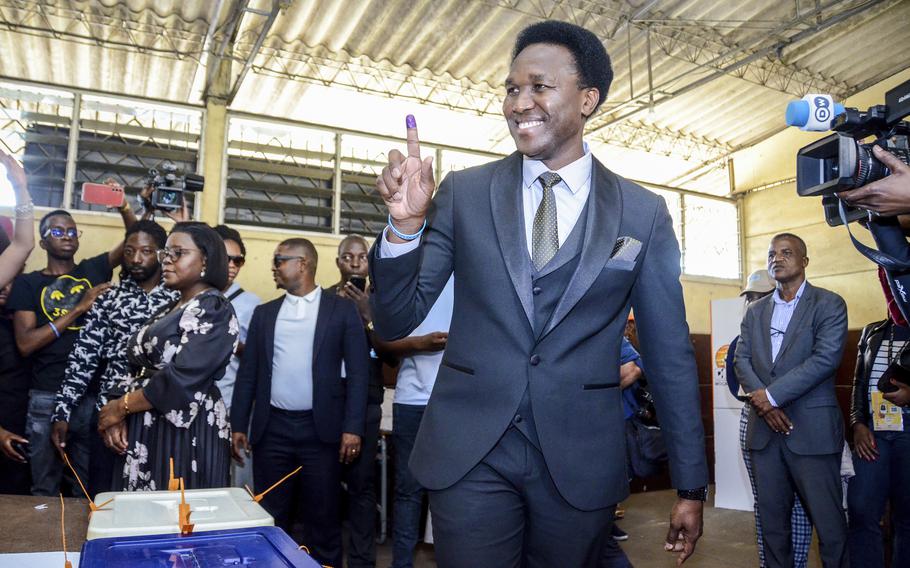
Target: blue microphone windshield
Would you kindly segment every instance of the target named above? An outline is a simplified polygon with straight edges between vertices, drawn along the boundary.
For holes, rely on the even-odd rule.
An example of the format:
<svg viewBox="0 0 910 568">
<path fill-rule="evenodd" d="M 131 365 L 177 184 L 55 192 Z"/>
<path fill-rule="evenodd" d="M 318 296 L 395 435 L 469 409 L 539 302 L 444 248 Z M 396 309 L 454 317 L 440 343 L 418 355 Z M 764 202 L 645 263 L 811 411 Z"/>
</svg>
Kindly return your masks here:
<svg viewBox="0 0 910 568">
<path fill-rule="evenodd" d="M 804 100 L 796 100 L 788 103 L 786 109 L 785 118 L 787 126 L 794 126 L 801 127 L 806 125 L 809 117 L 809 103 Z"/>
<path fill-rule="evenodd" d="M 809 123 L 812 110 L 810 103 L 804 99 L 789 102 L 786 109 L 785 118 L 787 126 L 795 126 L 801 128 L 805 127 Z M 844 106 L 840 103 L 834 103 L 834 113 L 831 119 L 845 112 Z M 809 128 L 814 131 L 817 128 Z"/>
</svg>

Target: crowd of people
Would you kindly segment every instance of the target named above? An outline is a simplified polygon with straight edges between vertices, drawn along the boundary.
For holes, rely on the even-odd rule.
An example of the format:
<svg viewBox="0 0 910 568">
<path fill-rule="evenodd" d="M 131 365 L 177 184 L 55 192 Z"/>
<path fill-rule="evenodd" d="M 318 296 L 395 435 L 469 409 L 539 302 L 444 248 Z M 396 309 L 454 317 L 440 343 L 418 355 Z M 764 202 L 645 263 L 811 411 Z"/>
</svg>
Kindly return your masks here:
<svg viewBox="0 0 910 568">
<path fill-rule="evenodd" d="M 16 199 L 15 220 L 0 233 L 0 492 L 53 496 L 77 486 L 67 462 L 92 493 L 167 489 L 172 467 L 189 489 L 247 485 L 261 492 L 301 466 L 301 471 L 266 495 L 261 505 L 323 565 L 375 567 L 376 459 L 384 393 L 384 366 L 397 368 L 393 410 L 393 568 L 412 567 L 425 496 L 430 500 L 438 564 L 445 566 L 631 566 L 615 542 L 627 537 L 615 524 L 632 475 L 646 466 L 626 453 L 626 431 L 663 424 L 663 453 L 678 494 L 664 548 L 685 562 L 700 536 L 708 482 L 695 362 L 679 282 L 679 250 L 664 200 L 605 169 L 582 141 L 585 122 L 605 100 L 613 74 L 601 40 L 579 26 L 550 21 L 531 25 L 519 35 L 512 56 L 503 110 L 519 154 L 449 176 L 436 188 L 432 159 L 421 157 L 415 118 L 407 117 L 407 155 L 393 149 L 376 187 L 389 210 L 388 225 L 372 248 L 361 235 L 341 240 L 335 261 L 341 278 L 328 289 L 317 285 L 318 249 L 305 237 L 288 238 L 276 246 L 269 267 L 280 297 L 264 303 L 236 281 L 247 260 L 243 238 L 235 228 L 193 222 L 180 215 L 169 233 L 153 220 L 152 204 L 142 197 L 138 217 L 127 199 L 119 209 L 126 234 L 109 252 L 77 261 L 82 232 L 68 210 L 44 213 L 37 227 L 44 268 L 21 272 L 34 247 L 35 220 L 24 169 L 0 151 Z M 854 452 L 851 461 L 834 387 L 847 333 L 846 305 L 841 297 L 806 281 L 807 246 L 799 236 L 784 232 L 771 239 L 766 268 L 752 274 L 743 293 L 749 304 L 727 365 L 732 392 L 744 402 L 740 440 L 753 488 L 760 565 L 775 568 L 805 565 L 814 526 L 825 567 L 882 566 L 881 520 L 890 501 L 896 567 L 910 561 L 910 513 L 902 483 L 910 478 L 904 429 L 910 398 L 903 353 L 910 340 L 909 325 L 889 295 L 889 317 L 862 330 L 850 419 Z M 870 208 L 893 206 L 891 181 L 843 197 Z M 637 332 L 624 339 L 631 304 Z M 342 518 L 350 527 L 343 543 Z"/>
</svg>

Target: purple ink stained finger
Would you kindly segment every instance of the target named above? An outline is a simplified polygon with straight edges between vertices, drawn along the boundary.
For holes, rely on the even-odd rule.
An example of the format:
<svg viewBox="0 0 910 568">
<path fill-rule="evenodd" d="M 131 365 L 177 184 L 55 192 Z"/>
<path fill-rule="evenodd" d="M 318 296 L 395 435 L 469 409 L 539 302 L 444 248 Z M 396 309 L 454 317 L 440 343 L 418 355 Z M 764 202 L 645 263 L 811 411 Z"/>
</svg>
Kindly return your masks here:
<svg viewBox="0 0 910 568">
<path fill-rule="evenodd" d="M 414 116 L 410 114 L 406 116 L 406 127 L 409 128 L 416 128 L 416 120 Z"/>
</svg>

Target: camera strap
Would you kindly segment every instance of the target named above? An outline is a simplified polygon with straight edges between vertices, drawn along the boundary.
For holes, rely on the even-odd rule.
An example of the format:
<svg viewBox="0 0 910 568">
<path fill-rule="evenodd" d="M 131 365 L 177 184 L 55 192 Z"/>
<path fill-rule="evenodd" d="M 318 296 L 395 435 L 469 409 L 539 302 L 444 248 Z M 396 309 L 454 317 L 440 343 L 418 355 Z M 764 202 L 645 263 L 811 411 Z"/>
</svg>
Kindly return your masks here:
<svg viewBox="0 0 910 568">
<path fill-rule="evenodd" d="M 885 226 L 875 220 L 869 222 L 869 229 L 875 239 L 879 249 L 877 250 L 862 243 L 853 235 L 848 222 L 844 204 L 842 200 L 838 203 L 840 216 L 857 251 L 873 262 L 889 271 L 910 271 L 910 248 L 905 237 L 898 226 Z"/>
<path fill-rule="evenodd" d="M 896 306 L 905 320 L 910 321 L 910 246 L 896 218 L 884 218 L 878 217 L 869 220 L 868 227 L 876 243 L 878 250 L 872 248 L 862 243 L 854 236 L 846 219 L 846 212 L 842 200 L 839 204 L 840 215 L 856 250 L 875 263 L 883 269 L 885 276 Z"/>
</svg>

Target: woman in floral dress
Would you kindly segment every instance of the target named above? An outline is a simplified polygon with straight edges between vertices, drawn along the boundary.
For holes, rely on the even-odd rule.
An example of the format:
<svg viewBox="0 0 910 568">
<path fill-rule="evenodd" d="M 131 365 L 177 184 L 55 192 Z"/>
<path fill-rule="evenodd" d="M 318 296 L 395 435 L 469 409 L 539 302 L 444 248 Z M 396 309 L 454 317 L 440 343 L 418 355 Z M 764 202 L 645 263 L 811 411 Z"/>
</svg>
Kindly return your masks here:
<svg viewBox="0 0 910 568">
<path fill-rule="evenodd" d="M 224 403 L 215 382 L 222 377 L 238 340 L 239 326 L 230 302 L 219 292 L 227 283 L 227 259 L 223 241 L 210 227 L 201 223 L 178 223 L 169 235 L 165 249 L 159 251 L 165 286 L 180 291 L 181 297 L 176 304 L 150 320 L 128 342 L 128 355 L 133 368 L 132 385 L 127 394 L 108 403 L 99 413 L 99 430 L 106 444 L 120 455 L 114 474 L 114 490 L 166 490 L 169 477 L 169 458 L 174 458 L 174 477 L 183 477 L 187 488 L 227 487 L 230 458 L 230 431 Z"/>
</svg>

